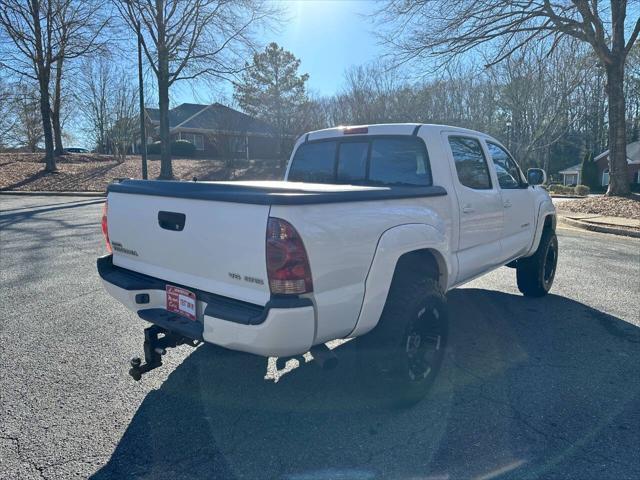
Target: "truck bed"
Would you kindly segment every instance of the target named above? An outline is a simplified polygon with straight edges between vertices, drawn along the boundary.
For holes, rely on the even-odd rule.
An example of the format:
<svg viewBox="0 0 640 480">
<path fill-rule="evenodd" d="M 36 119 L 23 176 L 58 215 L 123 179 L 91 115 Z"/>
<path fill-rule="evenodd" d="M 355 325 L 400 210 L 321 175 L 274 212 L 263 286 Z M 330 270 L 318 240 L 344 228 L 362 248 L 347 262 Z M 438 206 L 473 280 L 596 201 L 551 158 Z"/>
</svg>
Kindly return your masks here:
<svg viewBox="0 0 640 480">
<path fill-rule="evenodd" d="M 209 182 L 165 181 L 126 180 L 109 185 L 108 192 L 141 195 L 215 201 L 259 205 L 298 205 L 349 202 L 401 199 L 447 195 L 446 189 L 439 186 L 420 187 L 406 186 L 363 186 L 303 183 L 280 181 Z"/>
</svg>

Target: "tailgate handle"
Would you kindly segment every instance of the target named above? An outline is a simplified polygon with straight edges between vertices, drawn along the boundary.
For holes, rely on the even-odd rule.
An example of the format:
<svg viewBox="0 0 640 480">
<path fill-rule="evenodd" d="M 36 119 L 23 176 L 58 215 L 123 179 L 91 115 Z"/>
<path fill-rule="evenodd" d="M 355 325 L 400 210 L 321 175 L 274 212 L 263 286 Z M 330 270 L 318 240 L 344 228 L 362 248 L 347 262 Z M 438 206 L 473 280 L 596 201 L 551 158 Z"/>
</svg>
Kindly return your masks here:
<svg viewBox="0 0 640 480">
<path fill-rule="evenodd" d="M 181 231 L 184 229 L 186 217 L 185 214 L 174 212 L 162 211 L 158 211 L 158 222 L 161 228 L 168 230 L 175 231 Z"/>
</svg>

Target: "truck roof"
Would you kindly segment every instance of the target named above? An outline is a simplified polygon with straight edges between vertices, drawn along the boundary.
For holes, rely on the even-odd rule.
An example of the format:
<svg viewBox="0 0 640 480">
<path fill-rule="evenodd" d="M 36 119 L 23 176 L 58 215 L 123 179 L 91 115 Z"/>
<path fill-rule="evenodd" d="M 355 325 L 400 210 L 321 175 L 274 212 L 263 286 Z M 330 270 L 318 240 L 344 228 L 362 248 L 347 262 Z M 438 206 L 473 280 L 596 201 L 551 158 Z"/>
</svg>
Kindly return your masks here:
<svg viewBox="0 0 640 480">
<path fill-rule="evenodd" d="M 379 124 L 357 125 L 341 126 L 318 130 L 307 133 L 302 138 L 307 141 L 325 139 L 325 138 L 342 137 L 350 134 L 369 135 L 408 135 L 417 134 L 419 130 L 424 133 L 425 129 L 434 130 L 444 130 L 476 135 L 477 136 L 487 137 L 489 135 L 480 132 L 460 127 L 437 124 L 409 123 L 389 123 L 385 124 Z"/>
</svg>

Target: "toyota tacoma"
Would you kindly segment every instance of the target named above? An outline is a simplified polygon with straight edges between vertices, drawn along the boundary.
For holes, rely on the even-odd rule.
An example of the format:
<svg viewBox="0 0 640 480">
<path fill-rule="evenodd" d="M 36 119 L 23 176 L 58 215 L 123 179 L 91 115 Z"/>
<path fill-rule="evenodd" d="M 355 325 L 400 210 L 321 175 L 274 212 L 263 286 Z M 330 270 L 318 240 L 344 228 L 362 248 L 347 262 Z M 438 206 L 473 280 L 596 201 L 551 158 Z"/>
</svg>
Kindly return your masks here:
<svg viewBox="0 0 640 480">
<path fill-rule="evenodd" d="M 526 296 L 545 296 L 553 283 L 558 255 L 555 209 L 547 192 L 540 186 L 547 179 L 542 169 L 530 169 L 525 176 L 503 144 L 486 134 L 455 127 L 421 124 L 389 124 L 333 128 L 307 133 L 296 142 L 283 181 L 234 181 L 222 182 L 126 180 L 110 185 L 101 223 L 109 254 L 97 259 L 98 272 L 108 293 L 152 325 L 145 330 L 145 361 L 132 359 L 130 374 L 135 378 L 160 365 L 167 347 L 204 342 L 259 355 L 287 358 L 309 352 L 320 363 L 333 363 L 334 356 L 325 344 L 330 340 L 357 337 L 364 370 L 395 395 L 415 400 L 423 396 L 442 362 L 447 335 L 446 292 L 505 264 L 516 269 L 518 289 Z"/>
</svg>

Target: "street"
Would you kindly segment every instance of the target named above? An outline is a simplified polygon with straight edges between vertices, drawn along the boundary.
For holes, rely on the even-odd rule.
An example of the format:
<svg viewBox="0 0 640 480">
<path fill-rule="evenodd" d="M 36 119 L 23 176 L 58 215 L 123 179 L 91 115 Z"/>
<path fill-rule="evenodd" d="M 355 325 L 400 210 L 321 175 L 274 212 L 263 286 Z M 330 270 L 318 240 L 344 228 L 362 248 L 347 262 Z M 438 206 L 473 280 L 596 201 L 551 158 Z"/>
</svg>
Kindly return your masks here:
<svg viewBox="0 0 640 480">
<path fill-rule="evenodd" d="M 524 479 L 528 478 L 635 479 L 640 477 L 640 240 L 559 227 L 560 258 L 552 295 L 539 299 L 524 298 L 517 290 L 514 270 L 505 267 L 448 294 L 451 322 L 447 359 L 431 394 L 414 408 L 403 410 L 378 409 L 359 389 L 354 340 L 336 348 L 341 363 L 329 373 L 309 362 L 300 365 L 292 359 L 284 373 L 275 371 L 275 361 L 207 346 L 183 347 L 168 352 L 164 365 L 136 383 L 127 374 L 129 357 L 142 354 L 144 322 L 102 291 L 94 260 L 105 252 L 100 226 L 101 198 L 1 195 L 0 200 L 0 413 L 0 479 L 115 478 L 182 478 L 318 480 L 323 479 Z"/>
</svg>

